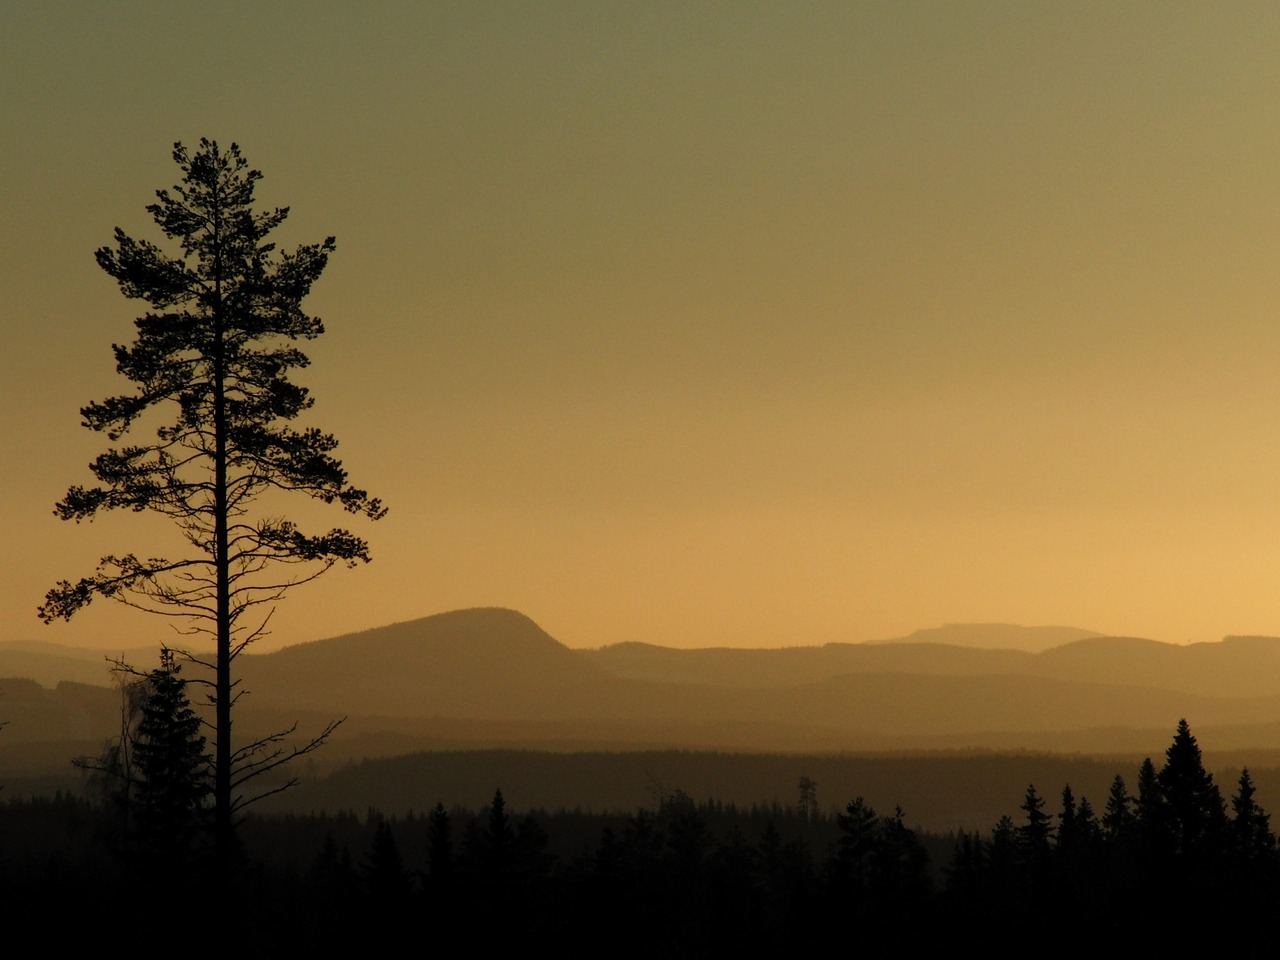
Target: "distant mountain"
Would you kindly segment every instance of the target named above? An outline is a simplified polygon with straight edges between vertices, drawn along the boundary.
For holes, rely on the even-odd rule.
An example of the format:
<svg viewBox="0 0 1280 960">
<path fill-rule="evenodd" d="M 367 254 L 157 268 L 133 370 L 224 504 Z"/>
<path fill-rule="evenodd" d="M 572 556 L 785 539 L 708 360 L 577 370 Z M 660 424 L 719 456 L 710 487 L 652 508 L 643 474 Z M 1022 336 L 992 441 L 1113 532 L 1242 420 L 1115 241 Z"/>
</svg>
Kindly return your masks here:
<svg viewBox="0 0 1280 960">
<path fill-rule="evenodd" d="M 676 649 L 638 643 L 624 643 L 578 652 L 616 677 L 676 684 L 701 684 L 752 689 L 817 682 L 852 673 L 916 673 L 932 675 L 974 675 L 1031 672 L 1034 655 L 1019 650 L 967 648 L 935 643 L 861 644 L 835 643 L 817 647 L 798 647 L 760 650 L 729 648 Z"/>
<path fill-rule="evenodd" d="M 18 677 L 32 680 L 51 688 L 63 680 L 86 684 L 111 685 L 111 660 L 117 658 L 142 667 L 148 667 L 158 662 L 159 646 L 134 648 L 121 651 L 93 650 L 50 643 L 29 641 L 0 642 L 0 677 Z"/>
<path fill-rule="evenodd" d="M 940 627 L 919 629 L 905 637 L 869 642 L 873 644 L 926 643 L 992 649 L 1009 649 L 1036 653 L 1074 641 L 1101 636 L 1098 632 L 1071 627 L 1051 626 L 1025 626 L 1001 623 L 951 623 Z"/>
<path fill-rule="evenodd" d="M 1182 646 L 1061 628 L 943 627 L 884 644 L 838 644 L 765 650 L 718 649 L 678 650 L 643 644 L 622 644 L 595 650 L 569 650 L 520 612 L 490 608 L 458 611 L 240 658 L 237 730 L 250 737 L 302 720 L 304 733 L 338 717 L 349 717 L 325 753 L 329 759 L 383 756 L 424 749 L 488 746 L 566 749 L 698 748 L 728 750 L 836 751 L 937 748 L 1140 749 L 1154 737 L 1158 746 L 1182 716 L 1201 734 L 1218 729 L 1233 748 L 1273 745 L 1280 725 L 1280 639 L 1236 636 L 1219 643 Z M 0 678 L 24 664 L 42 670 L 37 679 L 0 680 L 0 769 L 22 745 L 99 744 L 119 729 L 119 700 L 101 664 L 66 650 L 0 648 Z M 51 674 L 73 679 L 90 666 L 103 671 L 96 686 L 52 682 Z M 1007 644 L 1046 641 L 1050 637 L 1067 640 L 1036 654 Z M 981 637 L 1006 645 L 992 648 L 933 641 Z"/>
<path fill-rule="evenodd" d="M 458 611 L 243 658 L 241 672 L 249 703 L 260 709 L 365 717 L 568 725 L 580 735 L 591 728 L 660 732 L 669 743 L 694 736 L 743 749 L 785 742 L 791 750 L 808 739 L 834 749 L 900 737 L 963 736 L 976 745 L 991 733 L 1043 734 L 1103 727 L 1171 729 L 1181 716 L 1194 716 L 1199 724 L 1253 725 L 1280 720 L 1280 660 L 1280 640 L 1260 639 L 1185 647 L 1127 638 L 1106 638 L 1067 628 L 1031 628 L 1036 635 L 1074 636 L 1075 640 L 1041 653 L 932 643 L 844 644 L 771 650 L 677 650 L 634 644 L 594 651 L 567 649 L 520 612 L 496 608 Z"/>
<path fill-rule="evenodd" d="M 1183 693 L 1226 698 L 1280 696 L 1280 637 L 1229 637 L 1220 642 L 1179 645 L 1138 638 L 1108 637 L 1068 628 L 1009 628 L 1014 632 L 1025 629 L 1041 636 L 1074 634 L 1077 638 L 1035 653 L 1009 648 L 988 648 L 903 638 L 893 641 L 760 650 L 717 648 L 685 650 L 629 642 L 581 652 L 614 676 L 665 683 L 693 683 L 748 689 L 816 682 L 849 674 L 902 674 L 924 676 L 1027 676 L 1064 681 L 1157 688 Z M 911 636 L 1010 639 L 1011 632 L 986 633 L 988 625 L 973 625 L 975 629 L 952 632 L 952 627 L 920 631 Z"/>
<path fill-rule="evenodd" d="M 600 701 L 598 688 L 612 679 L 608 673 L 552 638 L 527 616 L 508 609 L 486 608 L 452 612 L 339 637 L 289 647 L 273 653 L 245 656 L 238 661 L 243 688 L 279 709 L 315 709 L 319 704 L 340 714 L 356 712 L 396 716 L 524 717 L 545 704 L 563 702 L 587 705 Z"/>
<path fill-rule="evenodd" d="M 1254 697 L 1280 695 L 1280 637 L 1228 637 L 1220 642 L 1177 645 L 1136 638 L 1093 637 L 1047 650 L 1036 657 L 1034 672 L 1040 675 L 1090 682 L 1145 685 L 1213 696 L 1234 697 Z"/>
</svg>

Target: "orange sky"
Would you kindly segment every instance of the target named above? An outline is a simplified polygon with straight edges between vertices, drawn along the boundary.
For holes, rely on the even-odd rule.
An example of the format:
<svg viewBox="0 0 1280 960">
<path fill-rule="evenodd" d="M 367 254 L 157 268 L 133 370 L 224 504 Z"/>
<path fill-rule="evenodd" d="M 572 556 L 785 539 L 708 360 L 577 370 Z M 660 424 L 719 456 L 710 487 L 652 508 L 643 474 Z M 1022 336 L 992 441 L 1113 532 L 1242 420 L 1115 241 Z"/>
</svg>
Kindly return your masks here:
<svg viewBox="0 0 1280 960">
<path fill-rule="evenodd" d="M 115 646 L 168 636 L 165 623 L 97 603 L 69 625 L 41 626 L 34 610 L 53 581 L 89 574 L 101 552 L 160 552 L 169 531 L 133 514 L 78 527 L 55 520 L 50 509 L 106 442 L 78 426 L 80 405 L 126 389 L 109 354 L 138 311 L 92 260 L 115 226 L 158 241 L 143 206 L 177 178 L 172 141 L 235 140 L 264 175 L 260 203 L 293 207 L 284 245 L 338 236 L 338 251 L 307 305 L 328 324 L 303 378 L 318 398 L 312 423 L 337 433 L 351 478 L 389 503 L 387 520 L 355 528 L 372 542 L 373 564 L 297 590 L 279 609 L 272 646 L 475 605 L 514 606 L 574 647 L 635 639 L 671 645 L 789 645 L 889 637 L 951 620 L 1065 624 L 1174 641 L 1280 631 L 1280 58 L 1280 7 L 1270 3 L 373 3 L 14 3 L 0 12 L 0 91 L 6 138 L 0 157 L 0 310 L 7 347 L 0 356 L 0 520 L 11 544 L 0 585 L 0 637 Z M 346 520 L 299 504 L 290 512 L 328 524 Z"/>
</svg>

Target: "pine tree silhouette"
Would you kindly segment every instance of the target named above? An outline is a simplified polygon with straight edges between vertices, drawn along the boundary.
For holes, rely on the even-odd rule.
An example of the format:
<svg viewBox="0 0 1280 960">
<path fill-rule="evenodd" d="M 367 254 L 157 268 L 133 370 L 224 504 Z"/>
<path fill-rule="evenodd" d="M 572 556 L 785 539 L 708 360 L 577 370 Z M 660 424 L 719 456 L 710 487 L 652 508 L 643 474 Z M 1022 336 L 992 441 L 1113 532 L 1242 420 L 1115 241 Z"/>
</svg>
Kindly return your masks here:
<svg viewBox="0 0 1280 960">
<path fill-rule="evenodd" d="M 1276 840 L 1269 827 L 1270 816 L 1253 799 L 1256 791 L 1247 767 L 1241 772 L 1236 793 L 1231 802 L 1233 814 L 1231 829 L 1233 847 L 1237 855 L 1248 861 L 1270 858 L 1276 853 Z"/>
<path fill-rule="evenodd" d="M 1226 821 L 1224 803 L 1211 774 L 1205 770 L 1199 746 L 1184 718 L 1179 723 L 1173 742 L 1166 752 L 1166 763 L 1158 775 L 1158 782 L 1168 814 L 1175 853 L 1190 855 L 1203 852 L 1223 838 Z"/>
</svg>

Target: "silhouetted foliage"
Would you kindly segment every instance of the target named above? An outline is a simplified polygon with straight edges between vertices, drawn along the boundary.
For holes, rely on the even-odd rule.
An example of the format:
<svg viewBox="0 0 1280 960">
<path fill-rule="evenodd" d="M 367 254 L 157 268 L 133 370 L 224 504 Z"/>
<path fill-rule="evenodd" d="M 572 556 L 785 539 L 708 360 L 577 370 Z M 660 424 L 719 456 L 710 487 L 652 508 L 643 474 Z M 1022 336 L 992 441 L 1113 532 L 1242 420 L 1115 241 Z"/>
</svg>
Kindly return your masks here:
<svg viewBox="0 0 1280 960">
<path fill-rule="evenodd" d="M 349 847 L 338 844 L 332 832 L 326 832 L 320 851 L 311 864 L 305 877 L 309 903 L 309 923 L 317 944 L 326 944 L 331 949 L 345 940 L 350 933 L 351 917 L 362 890 L 361 878 L 355 867 Z"/>
<path fill-rule="evenodd" d="M 916 833 L 906 825 L 904 811 L 898 806 L 893 815 L 883 817 L 879 820 L 877 841 L 872 852 L 870 884 L 883 916 L 902 914 L 914 913 L 928 899 L 930 888 L 926 852 L 920 844 Z"/>
<path fill-rule="evenodd" d="M 1242 770 L 1230 823 L 1186 721 L 1181 722 L 1159 773 L 1148 757 L 1139 768 L 1137 802 L 1129 797 L 1123 777 L 1115 775 L 1100 825 L 1085 797 L 1077 802 L 1069 786 L 1064 785 L 1056 835 L 1049 830 L 1040 796 L 1029 786 L 1021 804 L 1027 823 L 1017 828 L 1006 815 L 996 826 L 988 843 L 967 833 L 957 838 L 945 893 L 948 915 L 957 927 L 983 934 L 985 949 L 999 955 L 1024 953 L 1028 939 L 1052 924 L 1058 952 L 1086 951 L 1105 941 L 1109 950 L 1213 952 L 1215 931 L 1231 927 L 1258 930 L 1280 885 L 1274 842 L 1265 813 L 1256 804 L 1251 778 Z M 1170 904 L 1186 904 L 1187 922 L 1169 923 Z M 1203 923 L 1195 917 L 1212 917 L 1214 923 Z"/>
<path fill-rule="evenodd" d="M 429 887 L 434 889 L 446 886 L 453 879 L 456 869 L 450 817 L 442 803 L 438 803 L 429 815 L 427 861 L 426 879 Z"/>
<path fill-rule="evenodd" d="M 516 844 L 516 835 L 500 789 L 496 789 L 488 811 L 486 827 L 483 831 L 472 833 L 472 849 L 482 868 L 484 880 L 490 883 L 505 884 L 510 880 L 515 868 Z"/>
<path fill-rule="evenodd" d="M 1025 816 L 1025 821 L 1019 829 L 1019 840 L 1028 862 L 1041 863 L 1048 852 L 1053 834 L 1052 817 L 1044 811 L 1045 800 L 1039 796 L 1034 785 L 1029 783 L 1020 808 Z"/>
<path fill-rule="evenodd" d="M 1236 792 L 1231 801 L 1233 815 L 1231 829 L 1235 849 L 1246 860 L 1260 860 L 1274 856 L 1276 849 L 1276 840 L 1270 829 L 1270 816 L 1257 803 L 1254 798 L 1256 791 L 1248 771 L 1245 767 L 1241 772 Z"/>
<path fill-rule="evenodd" d="M 561 956 L 803 956 L 845 941 L 881 954 L 924 955 L 974 942 L 989 956 L 1023 956 L 1037 944 L 1054 955 L 1130 952 L 1218 955 L 1224 930 L 1244 944 L 1231 952 L 1261 956 L 1280 882 L 1273 837 L 1248 771 L 1241 771 L 1227 830 L 1195 850 L 1147 847 L 1133 840 L 1130 800 L 1122 778 L 1115 777 L 1101 826 L 1087 800 L 1064 785 L 1056 832 L 1034 787 L 1021 797 L 1026 824 L 1003 815 L 989 832 L 934 838 L 910 828 L 901 809 L 884 817 L 858 798 L 840 812 L 804 814 L 794 805 L 743 809 L 716 801 L 696 802 L 681 790 L 664 791 L 656 807 L 632 813 L 513 811 L 501 791 L 478 813 L 437 804 L 426 813 L 393 820 L 377 813 L 248 818 L 243 834 L 248 854 L 261 859 L 244 894 L 270 907 L 243 914 L 242 934 L 274 948 L 321 952 L 387 952 L 427 926 L 465 931 L 472 951 L 485 954 L 550 943 Z M 0 870 L 0 901 L 25 906 L 56 900 L 101 923 L 121 910 L 121 871 L 92 842 L 92 824 L 109 811 L 77 800 L 0 804 L 0 847 L 11 862 Z M 946 867 L 944 888 L 935 891 L 929 857 Z M 367 850 L 360 869 L 352 867 L 350 849 Z M 1138 780 L 1160 790 L 1154 766 Z M 454 847 L 454 824 L 467 839 Z"/>
<path fill-rule="evenodd" d="M 136 809 L 135 823 L 140 843 L 151 859 L 172 863 L 186 860 L 203 840 L 206 801 L 210 793 L 210 759 L 206 751 L 201 720 L 190 705 L 181 671 L 171 651 L 163 650 L 160 667 L 150 672 L 145 682 L 146 695 L 134 739 L 133 754 L 137 772 Z"/>
<path fill-rule="evenodd" d="M 1087 797 L 1082 797 L 1077 810 L 1076 825 L 1077 843 L 1083 847 L 1088 847 L 1096 843 L 1101 838 L 1101 827 L 1095 814 L 1091 803 Z"/>
<path fill-rule="evenodd" d="M 151 309 L 135 321 L 137 340 L 114 348 L 117 369 L 137 390 L 83 407 L 84 425 L 117 442 L 154 409 L 165 406 L 173 412 L 150 443 L 110 448 L 89 465 L 99 486 L 72 486 L 54 511 L 61 519 L 82 521 L 111 509 L 150 510 L 173 520 L 192 549 L 189 555 L 172 559 L 124 554 L 105 555 L 92 576 L 56 584 L 39 610 L 43 620 L 68 619 L 99 596 L 147 611 L 187 619 L 193 632 L 209 633 L 216 641 L 213 661 L 194 660 L 210 668 L 215 737 L 214 792 L 216 834 L 221 858 L 232 851 L 233 814 L 247 780 L 274 769 L 300 751 L 282 749 L 280 736 L 235 748 L 232 743 L 233 661 L 264 630 L 272 606 L 289 587 L 314 578 L 337 563 L 352 565 L 369 560 L 366 542 L 341 528 L 310 536 L 277 515 L 249 516 L 255 498 L 268 491 L 295 491 L 376 520 L 386 512 L 378 501 L 348 483 L 331 434 L 287 425 L 313 405 L 307 390 L 290 381 L 289 373 L 309 362 L 295 344 L 321 335 L 324 326 L 300 307 L 335 247 L 332 238 L 279 255 L 267 237 L 287 218 L 288 209 L 254 210 L 254 189 L 262 174 L 249 168 L 236 144 L 225 150 L 205 139 L 194 154 L 178 143 L 172 153 L 183 180 L 146 208 L 174 252 L 115 230 L 115 246 L 98 249 L 96 259 L 128 298 L 144 300 Z"/>
<path fill-rule="evenodd" d="M 105 742 L 102 752 L 96 756 L 73 757 L 72 764 L 87 774 L 91 793 L 103 799 L 112 815 L 101 827 L 104 837 L 118 853 L 134 842 L 134 801 L 138 777 L 134 755 L 137 728 L 148 693 L 148 685 L 145 679 L 118 665 L 113 674 L 119 694 L 119 727 L 116 735 Z"/>
<path fill-rule="evenodd" d="M 180 877 L 207 845 L 206 802 L 210 793 L 210 758 L 205 749 L 203 723 L 190 704 L 180 666 L 169 649 L 162 649 L 160 666 L 144 675 L 117 664 L 121 698 L 120 732 L 97 757 L 77 757 L 72 763 L 90 773 L 95 792 L 103 797 L 114 816 L 103 832 L 117 853 L 139 858 L 143 871 L 164 877 L 168 885 Z"/>
<path fill-rule="evenodd" d="M 1153 860 L 1171 855 L 1173 849 L 1171 815 L 1153 761 L 1149 757 L 1144 759 L 1138 771 L 1135 809 L 1138 839 L 1147 858 Z"/>
<path fill-rule="evenodd" d="M 1061 809 L 1058 815 L 1057 837 L 1059 846 L 1073 846 L 1077 838 L 1077 808 L 1073 793 L 1069 784 L 1063 786 L 1061 797 Z"/>
<path fill-rule="evenodd" d="M 1220 842 L 1226 824 L 1225 807 L 1212 775 L 1205 770 L 1197 741 L 1190 731 L 1187 721 L 1183 719 L 1179 723 L 1174 739 L 1166 753 L 1166 761 L 1157 778 L 1169 824 L 1174 852 L 1186 855 L 1199 854 L 1205 847 Z"/>
<path fill-rule="evenodd" d="M 320 852 L 310 867 L 309 879 L 313 886 L 319 889 L 324 903 L 330 905 L 354 899 L 361 883 L 353 864 L 350 849 L 344 845 L 341 849 L 330 831 L 325 836 Z"/>
<path fill-rule="evenodd" d="M 372 845 L 365 859 L 363 871 L 363 879 L 367 891 L 376 904 L 389 908 L 393 908 L 407 901 L 411 890 L 408 875 L 390 826 L 385 820 L 379 820 Z"/>
<path fill-rule="evenodd" d="M 1133 809 L 1133 800 L 1128 794 L 1126 785 L 1122 776 L 1117 774 L 1112 783 L 1102 821 L 1102 830 L 1107 840 L 1116 844 L 1127 844 L 1131 842 L 1136 819 Z"/>
</svg>

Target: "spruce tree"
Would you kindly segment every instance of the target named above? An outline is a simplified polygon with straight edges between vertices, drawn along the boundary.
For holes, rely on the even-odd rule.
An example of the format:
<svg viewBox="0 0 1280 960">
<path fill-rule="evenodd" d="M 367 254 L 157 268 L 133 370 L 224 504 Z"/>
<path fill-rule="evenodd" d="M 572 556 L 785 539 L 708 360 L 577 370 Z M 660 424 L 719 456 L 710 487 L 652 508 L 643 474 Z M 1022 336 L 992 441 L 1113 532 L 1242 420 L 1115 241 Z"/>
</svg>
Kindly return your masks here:
<svg viewBox="0 0 1280 960">
<path fill-rule="evenodd" d="M 1101 829 L 1091 803 L 1087 797 L 1082 796 L 1078 805 L 1075 824 L 1075 828 L 1078 842 L 1083 846 L 1091 847 L 1101 838 Z"/>
<path fill-rule="evenodd" d="M 1102 820 L 1102 828 L 1105 839 L 1114 844 L 1126 844 L 1131 837 L 1135 816 L 1132 808 L 1133 800 L 1129 797 L 1124 779 L 1118 773 L 1113 780 Z"/>
<path fill-rule="evenodd" d="M 998 861 L 1006 867 L 1011 869 L 1018 842 L 1018 831 L 1011 817 L 1007 814 L 1001 816 L 993 828 L 990 843 L 990 859 L 993 864 Z"/>
<path fill-rule="evenodd" d="M 1103 855 L 1102 830 L 1091 803 L 1087 797 L 1082 796 L 1078 805 L 1074 831 L 1074 848 L 1070 853 L 1070 859 L 1074 861 L 1076 874 L 1085 877 L 1088 883 L 1088 877 L 1094 873 Z"/>
<path fill-rule="evenodd" d="M 1044 813 L 1044 799 L 1039 797 L 1034 784 L 1029 784 L 1020 808 L 1024 813 L 1027 821 L 1019 829 L 1019 836 L 1025 850 L 1032 859 L 1036 859 L 1047 853 L 1053 831 L 1051 815 Z"/>
<path fill-rule="evenodd" d="M 986 848 L 986 864 L 989 883 L 988 895 L 997 901 L 1005 899 L 1012 901 L 1023 900 L 1028 895 L 1019 831 L 1011 816 L 1004 814 L 992 828 L 990 841 Z"/>
<path fill-rule="evenodd" d="M 441 888 L 452 882 L 455 870 L 455 860 L 450 817 L 442 803 L 438 803 L 428 816 L 427 839 L 428 845 L 426 878 L 430 886 L 437 889 Z"/>
<path fill-rule="evenodd" d="M 515 829 L 505 807 L 505 800 L 499 787 L 495 793 L 488 811 L 487 828 L 483 835 L 483 847 L 486 866 L 490 877 L 507 879 L 512 869 L 516 839 Z"/>
<path fill-rule="evenodd" d="M 373 901 L 381 908 L 393 909 L 403 905 L 410 893 L 409 875 L 405 869 L 399 850 L 390 826 L 385 819 L 380 817 L 370 849 L 365 859 L 363 877 L 366 889 Z"/>
<path fill-rule="evenodd" d="M 832 878 L 838 886 L 843 886 L 855 891 L 865 890 L 869 882 L 872 855 L 876 847 L 879 824 L 878 813 L 861 797 L 857 797 L 846 806 L 846 810 L 838 815 L 837 822 L 840 832 L 836 842 L 830 867 Z"/>
<path fill-rule="evenodd" d="M 1270 816 L 1259 806 L 1254 798 L 1256 790 L 1246 766 L 1241 772 L 1236 793 L 1231 802 L 1233 814 L 1231 825 L 1231 833 L 1234 851 L 1246 860 L 1258 860 L 1272 857 L 1276 850 L 1276 839 L 1269 827 Z"/>
<path fill-rule="evenodd" d="M 1168 815 L 1175 853 L 1191 854 L 1204 850 L 1222 839 L 1226 820 L 1224 803 L 1210 773 L 1205 770 L 1197 741 L 1190 731 L 1187 721 L 1183 719 L 1179 723 L 1174 739 L 1166 753 L 1166 762 L 1158 775 L 1158 781 Z"/>
<path fill-rule="evenodd" d="M 1135 802 L 1135 812 L 1138 835 L 1143 855 L 1149 860 L 1160 860 L 1171 854 L 1174 849 L 1172 821 L 1158 773 L 1151 758 L 1147 757 L 1140 766 L 1137 781 L 1138 792 Z"/>
<path fill-rule="evenodd" d="M 137 779 L 134 803 L 136 828 L 141 845 L 149 857 L 179 862 L 190 854 L 204 826 L 205 803 L 210 791 L 210 759 L 206 751 L 201 719 L 192 708 L 173 651 L 162 650 L 161 665 L 145 679 L 146 696 L 134 738 L 132 753 Z"/>
<path fill-rule="evenodd" d="M 906 826 L 903 809 L 898 805 L 893 815 L 879 818 L 876 840 L 871 859 L 871 878 L 873 891 L 879 901 L 899 909 L 916 910 L 928 899 L 931 889 L 928 867 L 928 855 L 915 832 Z"/>
<path fill-rule="evenodd" d="M 1077 807 L 1072 790 L 1068 784 L 1063 787 L 1061 798 L 1062 806 L 1058 818 L 1057 839 L 1059 848 L 1070 848 L 1075 845 L 1077 838 L 1078 818 Z"/>
</svg>

